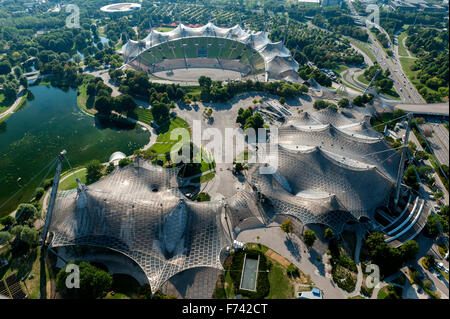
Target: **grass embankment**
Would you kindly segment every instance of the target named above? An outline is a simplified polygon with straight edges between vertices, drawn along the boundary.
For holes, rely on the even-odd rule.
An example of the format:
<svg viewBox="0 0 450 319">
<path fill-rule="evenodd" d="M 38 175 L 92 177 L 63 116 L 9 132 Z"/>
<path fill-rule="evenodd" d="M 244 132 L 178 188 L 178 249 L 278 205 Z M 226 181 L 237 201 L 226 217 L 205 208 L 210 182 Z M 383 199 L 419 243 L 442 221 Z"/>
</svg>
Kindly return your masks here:
<svg viewBox="0 0 450 319">
<path fill-rule="evenodd" d="M 412 68 L 416 59 L 412 58 L 402 57 L 400 57 L 400 61 L 402 69 L 405 74 L 411 82 L 417 89 L 417 85 L 421 82 L 417 79 L 417 76 L 419 72 L 419 70 L 417 70 L 413 71 Z M 439 94 L 439 92 L 428 87 L 426 87 L 427 91 L 432 93 Z"/>
<path fill-rule="evenodd" d="M 349 41 L 359 49 L 365 53 L 374 64 L 376 62 L 376 58 L 375 57 L 368 47 L 362 42 L 355 40 L 353 40 Z"/>
<path fill-rule="evenodd" d="M 409 57 L 408 52 L 406 48 L 403 44 L 403 38 L 404 40 L 407 36 L 407 35 L 406 31 L 404 31 L 400 33 L 398 37 L 398 51 L 400 56 Z"/>
<path fill-rule="evenodd" d="M 342 64 L 338 64 L 335 68 L 331 69 L 337 74 L 339 74 L 344 71 L 350 68 L 346 65 Z"/>
</svg>

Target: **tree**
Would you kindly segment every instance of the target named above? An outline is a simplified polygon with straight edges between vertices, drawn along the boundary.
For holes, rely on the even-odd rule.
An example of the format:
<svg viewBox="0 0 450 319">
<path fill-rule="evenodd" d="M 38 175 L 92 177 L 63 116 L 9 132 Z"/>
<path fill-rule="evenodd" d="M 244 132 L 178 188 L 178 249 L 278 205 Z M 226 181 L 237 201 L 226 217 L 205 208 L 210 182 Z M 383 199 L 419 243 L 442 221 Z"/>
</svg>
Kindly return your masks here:
<svg viewBox="0 0 450 319">
<path fill-rule="evenodd" d="M 71 262 L 59 271 L 56 278 L 57 286 L 58 290 L 67 297 L 72 298 L 79 298 L 96 299 L 104 296 L 106 292 L 110 290 L 112 286 L 112 276 L 104 270 L 99 269 L 87 262 L 83 261 L 78 263 L 80 273 L 80 288 L 76 289 L 68 289 L 66 285 L 66 279 L 72 272 L 66 272 L 67 266 L 71 264 L 77 264 L 77 263 Z"/>
<path fill-rule="evenodd" d="M 264 124 L 264 120 L 260 113 L 257 113 L 247 119 L 244 126 L 244 129 L 251 128 L 255 129 L 256 130 L 259 128 L 263 128 Z"/>
<path fill-rule="evenodd" d="M 12 238 L 12 236 L 9 232 L 3 231 L 1 232 L 0 233 L 0 246 L 3 245 L 8 244 Z"/>
<path fill-rule="evenodd" d="M 431 268 L 435 265 L 435 259 L 433 255 L 426 255 L 428 256 L 424 257 L 424 261 L 423 261 L 426 267 L 426 268 L 430 269 Z"/>
<path fill-rule="evenodd" d="M 20 231 L 19 239 L 25 243 L 30 247 L 32 247 L 36 245 L 38 243 L 39 239 L 39 235 L 38 231 L 27 226 L 24 226 L 21 232 Z"/>
<path fill-rule="evenodd" d="M 113 108 L 113 101 L 111 97 L 102 95 L 103 96 L 100 96 L 95 100 L 94 107 L 98 112 L 105 114 L 109 114 Z M 100 91 L 99 90 L 98 95 L 100 95 Z"/>
<path fill-rule="evenodd" d="M 308 247 L 311 247 L 314 243 L 317 238 L 317 237 L 314 231 L 312 230 L 306 230 L 303 235 L 303 239 L 305 243 Z"/>
<path fill-rule="evenodd" d="M 127 94 L 124 94 L 116 98 L 115 103 L 115 109 L 119 112 L 123 113 L 127 113 L 132 111 L 136 109 L 137 105 L 135 101 L 131 96 Z"/>
<path fill-rule="evenodd" d="M 31 219 L 37 216 L 38 214 L 36 207 L 30 204 L 20 204 L 17 209 L 16 218 L 16 222 L 21 225 L 25 224 L 26 223 Z"/>
<path fill-rule="evenodd" d="M 241 126 L 244 126 L 247 120 L 247 119 L 251 117 L 253 113 L 253 109 L 250 107 L 249 107 L 246 109 L 240 108 L 238 111 L 238 115 L 236 120 L 236 124 L 237 123 L 241 124 Z"/>
<path fill-rule="evenodd" d="M 7 228 L 13 225 L 15 221 L 15 218 L 13 216 L 7 215 L 9 216 L 6 216 L 1 219 L 0 220 L 0 224 L 1 224 L 6 228 Z"/>
<path fill-rule="evenodd" d="M 404 261 L 410 260 L 415 258 L 419 250 L 419 246 L 417 242 L 413 240 L 412 240 L 405 242 L 400 248 L 400 249 Z"/>
<path fill-rule="evenodd" d="M 338 105 L 340 108 L 344 108 L 349 106 L 350 104 L 350 103 L 349 99 L 345 98 L 341 98 L 343 99 L 339 100 Z"/>
<path fill-rule="evenodd" d="M 280 97 L 279 101 L 280 103 L 280 104 L 284 105 L 286 102 L 286 101 L 284 97 Z"/>
<path fill-rule="evenodd" d="M 113 170 L 114 172 L 114 169 L 115 167 L 113 162 L 110 162 L 106 168 L 106 174 L 110 174 Z"/>
<path fill-rule="evenodd" d="M 40 187 L 36 189 L 35 194 L 35 200 L 37 200 L 41 199 L 44 194 L 45 191 L 44 188 Z"/>
<path fill-rule="evenodd" d="M 335 234 L 334 235 L 334 231 L 330 228 L 326 228 L 324 232 L 324 237 L 325 239 L 329 239 L 333 238 Z"/>
<path fill-rule="evenodd" d="M 199 84 L 201 87 L 210 88 L 212 84 L 212 82 L 211 78 L 204 76 L 200 76 L 198 80 Z"/>
<path fill-rule="evenodd" d="M 438 221 L 436 217 L 432 214 L 431 214 L 427 217 L 426 228 L 426 234 L 430 235 L 428 236 L 430 237 L 434 237 L 438 235 L 439 233 Z"/>
<path fill-rule="evenodd" d="M 103 165 L 97 160 L 92 160 L 92 161 L 88 163 L 86 167 L 87 171 L 86 176 L 86 181 L 88 185 L 97 181 L 101 178 L 102 174 Z"/>
<path fill-rule="evenodd" d="M 292 220 L 288 219 L 281 224 L 281 230 L 287 234 L 289 235 L 290 234 L 293 232 L 293 224 Z"/>
<path fill-rule="evenodd" d="M 0 61 L 0 75 L 5 74 L 7 74 L 11 72 L 11 65 L 8 60 L 4 60 Z"/>
<path fill-rule="evenodd" d="M 336 108 L 336 105 L 333 103 L 324 100 L 318 99 L 320 100 L 316 100 L 313 105 L 313 108 L 318 110 L 330 107 L 330 106 Z"/>
<path fill-rule="evenodd" d="M 168 106 L 163 103 L 159 102 L 155 102 L 152 106 L 151 111 L 155 122 L 159 124 L 161 124 L 169 120 L 169 110 Z"/>
<path fill-rule="evenodd" d="M 139 294 L 139 299 L 150 299 L 152 298 L 152 294 L 150 285 L 148 284 L 144 284 L 144 285 L 140 287 Z"/>
<path fill-rule="evenodd" d="M 18 225 L 14 226 L 11 230 L 11 234 L 15 236 L 20 236 L 21 231 L 23 230 L 24 226 L 20 225 Z"/>
<path fill-rule="evenodd" d="M 119 165 L 120 168 L 122 168 L 132 163 L 132 160 L 127 158 L 124 158 L 120 160 L 118 165 Z"/>
</svg>

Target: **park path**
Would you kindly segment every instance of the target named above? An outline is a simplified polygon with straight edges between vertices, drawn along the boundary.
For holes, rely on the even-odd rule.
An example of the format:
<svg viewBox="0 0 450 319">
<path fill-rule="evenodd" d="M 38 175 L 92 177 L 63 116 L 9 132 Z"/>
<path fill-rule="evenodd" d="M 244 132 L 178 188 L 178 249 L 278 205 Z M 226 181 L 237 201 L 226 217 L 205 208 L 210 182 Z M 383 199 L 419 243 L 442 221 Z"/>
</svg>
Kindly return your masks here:
<svg viewBox="0 0 450 319">
<path fill-rule="evenodd" d="M 17 107 L 20 103 L 24 94 L 25 94 L 26 91 L 21 85 L 19 89 L 19 94 L 18 94 L 16 99 L 12 105 L 4 112 L 0 114 L 0 120 L 5 117 L 9 116 L 11 114 L 15 111 Z"/>
</svg>

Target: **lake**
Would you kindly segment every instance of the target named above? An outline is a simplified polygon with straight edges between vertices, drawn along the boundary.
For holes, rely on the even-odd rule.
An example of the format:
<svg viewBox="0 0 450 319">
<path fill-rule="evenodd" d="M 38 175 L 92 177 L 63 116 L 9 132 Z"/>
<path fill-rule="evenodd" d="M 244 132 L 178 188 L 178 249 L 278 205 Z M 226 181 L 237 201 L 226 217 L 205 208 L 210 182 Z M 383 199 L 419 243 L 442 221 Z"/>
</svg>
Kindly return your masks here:
<svg viewBox="0 0 450 319">
<path fill-rule="evenodd" d="M 77 105 L 77 90 L 73 89 L 63 90 L 55 87 L 39 86 L 29 88 L 35 99 L 26 102 L 25 106 L 0 124 L 0 217 L 14 210 L 19 203 L 27 201 L 44 176 L 47 170 L 27 186 L 15 197 L 5 204 L 6 200 L 23 186 L 63 150 L 67 149 L 67 157 L 73 167 L 84 165 L 92 159 L 97 159 L 103 162 L 108 161 L 110 155 L 116 151 L 120 151 L 128 155 L 147 144 L 150 136 L 149 132 L 139 127 L 131 129 L 121 129 L 102 123 L 97 119 L 89 116 L 81 112 Z M 62 170 L 69 169 L 66 162 Z M 55 175 L 53 170 L 49 176 Z M 21 178 L 20 183 L 16 181 Z"/>
</svg>

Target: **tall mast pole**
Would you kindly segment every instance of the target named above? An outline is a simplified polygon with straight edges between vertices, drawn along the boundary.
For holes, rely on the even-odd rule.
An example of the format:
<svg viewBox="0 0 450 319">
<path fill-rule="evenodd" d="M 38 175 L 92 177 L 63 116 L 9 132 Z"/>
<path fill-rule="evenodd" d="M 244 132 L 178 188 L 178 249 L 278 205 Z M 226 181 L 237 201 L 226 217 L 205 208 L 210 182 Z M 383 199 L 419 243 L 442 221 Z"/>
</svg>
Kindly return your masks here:
<svg viewBox="0 0 450 319">
<path fill-rule="evenodd" d="M 53 211 L 59 184 L 61 171 L 62 167 L 62 162 L 66 154 L 66 150 L 63 150 L 58 156 L 58 164 L 56 170 L 55 176 L 53 181 L 50 199 L 46 215 L 45 223 L 44 228 L 42 235 L 42 238 L 41 249 L 44 247 L 47 236 L 49 226 L 51 222 Z"/>
<path fill-rule="evenodd" d="M 404 141 L 402 149 L 401 158 L 399 166 L 397 181 L 395 198 L 394 201 L 396 207 L 397 207 L 399 200 L 401 185 L 401 184 L 403 177 L 405 163 L 406 157 L 407 159 L 408 143 L 411 126 L 412 113 L 408 113 L 407 116 L 408 120 L 408 124 L 406 130 Z"/>
</svg>

